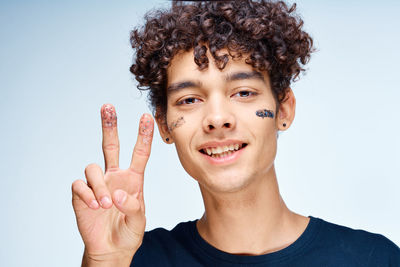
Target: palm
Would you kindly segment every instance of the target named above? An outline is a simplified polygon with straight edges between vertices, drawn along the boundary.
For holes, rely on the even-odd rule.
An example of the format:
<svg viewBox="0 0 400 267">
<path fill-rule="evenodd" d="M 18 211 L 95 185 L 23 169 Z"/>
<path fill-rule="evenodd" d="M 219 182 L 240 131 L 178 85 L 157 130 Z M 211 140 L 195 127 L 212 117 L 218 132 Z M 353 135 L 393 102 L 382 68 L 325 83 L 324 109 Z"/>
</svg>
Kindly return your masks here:
<svg viewBox="0 0 400 267">
<path fill-rule="evenodd" d="M 94 210 L 89 208 L 80 198 L 73 200 L 78 224 L 84 242 L 94 250 L 99 251 L 106 251 L 115 247 L 121 247 L 129 248 L 129 243 L 132 242 L 131 238 L 120 234 L 126 232 L 121 228 L 126 227 L 124 221 L 125 215 L 122 213 L 114 206 L 109 209 L 100 209 Z M 129 169 L 123 170 L 120 169 L 115 171 L 106 173 L 104 178 L 111 194 L 117 189 L 122 189 L 131 195 L 142 191 L 143 185 L 143 176 L 140 175 L 133 172 Z M 113 242 L 119 242 L 116 244 Z"/>
<path fill-rule="evenodd" d="M 116 207 L 116 203 L 108 208 L 92 208 L 88 206 L 88 201 L 78 194 L 73 194 L 72 202 L 76 216 L 78 227 L 87 250 L 94 254 L 111 253 L 115 251 L 124 251 L 137 249 L 138 244 L 140 244 L 145 227 L 143 193 L 143 173 L 150 151 L 151 140 L 153 128 L 153 120 L 147 120 L 147 132 L 142 131 L 142 120 L 137 143 L 133 155 L 131 165 L 128 169 L 123 170 L 118 167 L 119 144 L 115 121 L 115 127 L 109 128 L 104 122 L 105 118 L 102 115 L 103 123 L 103 148 L 105 159 L 106 171 L 102 180 L 96 178 L 110 194 L 112 197 L 116 190 L 121 189 L 139 202 L 141 215 L 139 219 L 133 222 L 127 223 L 127 215 L 122 212 Z M 89 179 L 96 180 L 87 176 L 88 187 L 92 189 L 95 194 L 99 186 Z M 99 197 L 96 195 L 97 200 L 100 201 Z"/>
</svg>

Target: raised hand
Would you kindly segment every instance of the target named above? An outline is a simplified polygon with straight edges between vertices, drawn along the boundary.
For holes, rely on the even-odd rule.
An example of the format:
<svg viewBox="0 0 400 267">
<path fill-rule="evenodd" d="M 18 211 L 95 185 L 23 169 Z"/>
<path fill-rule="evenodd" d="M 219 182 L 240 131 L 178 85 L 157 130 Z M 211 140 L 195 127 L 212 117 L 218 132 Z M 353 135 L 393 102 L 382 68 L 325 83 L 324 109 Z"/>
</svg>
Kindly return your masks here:
<svg viewBox="0 0 400 267">
<path fill-rule="evenodd" d="M 72 185 L 72 202 L 79 230 L 85 245 L 85 251 L 83 265 L 91 265 L 95 263 L 99 266 L 107 266 L 118 262 L 119 266 L 124 265 L 128 266 L 135 252 L 140 247 L 145 229 L 145 208 L 143 196 L 143 184 L 145 167 L 150 154 L 153 135 L 154 122 L 150 114 L 145 114 L 141 117 L 137 141 L 133 151 L 130 167 L 124 170 L 119 168 L 119 143 L 117 127 L 117 118 L 115 108 L 109 104 L 104 104 L 101 109 L 103 140 L 102 145 L 105 163 L 105 172 L 96 164 L 89 164 L 85 170 L 86 182 L 82 180 L 76 180 Z"/>
</svg>

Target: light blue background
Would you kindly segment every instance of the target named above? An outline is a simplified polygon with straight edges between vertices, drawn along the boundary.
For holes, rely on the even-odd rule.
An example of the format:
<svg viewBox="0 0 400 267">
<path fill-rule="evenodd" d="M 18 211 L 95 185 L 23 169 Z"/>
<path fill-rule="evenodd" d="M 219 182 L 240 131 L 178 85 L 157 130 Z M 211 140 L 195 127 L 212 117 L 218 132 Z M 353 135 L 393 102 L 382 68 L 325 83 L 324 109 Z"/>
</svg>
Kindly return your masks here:
<svg viewBox="0 0 400 267">
<path fill-rule="evenodd" d="M 0 110 L 3 117 L 1 122 L 0 187 L 1 218 L 0 223 L 0 266 L 79 266 L 83 247 L 76 225 L 71 203 L 70 185 L 75 179 L 84 178 L 83 170 L 88 163 L 97 162 L 103 166 L 99 109 L 103 103 L 113 103 L 118 110 L 121 148 L 121 166 L 127 168 L 136 138 L 138 121 L 141 114 L 149 111 L 145 102 L 136 89 L 136 83 L 129 71 L 132 55 L 129 43 L 129 31 L 140 22 L 145 11 L 154 6 L 169 5 L 168 1 L 15 1 L 0 2 Z M 400 95 L 398 83 L 400 55 L 399 50 L 400 36 L 399 1 L 330 1 L 302 0 L 297 8 L 305 21 L 305 27 L 313 37 L 318 50 L 307 67 L 309 73 L 293 86 L 297 99 L 296 119 L 291 128 L 280 136 L 276 163 L 281 192 L 289 208 L 301 214 L 317 216 L 333 222 L 384 234 L 396 243 L 400 245 L 400 180 L 399 103 Z M 147 230 L 158 226 L 170 228 L 180 221 L 192 220 L 201 216 L 203 208 L 197 184 L 183 171 L 173 146 L 164 145 L 157 132 L 145 179 L 145 195 L 148 224 Z"/>
</svg>

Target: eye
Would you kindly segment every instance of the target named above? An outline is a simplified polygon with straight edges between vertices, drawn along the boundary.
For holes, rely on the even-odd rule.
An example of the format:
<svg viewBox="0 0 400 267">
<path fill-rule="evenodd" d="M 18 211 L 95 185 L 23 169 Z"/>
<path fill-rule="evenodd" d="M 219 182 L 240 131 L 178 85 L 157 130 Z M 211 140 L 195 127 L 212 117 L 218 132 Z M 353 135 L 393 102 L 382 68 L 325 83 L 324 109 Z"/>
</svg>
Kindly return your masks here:
<svg viewBox="0 0 400 267">
<path fill-rule="evenodd" d="M 233 95 L 233 96 L 237 96 L 241 98 L 246 98 L 257 95 L 257 93 L 255 92 L 245 90 L 241 90 L 243 91 L 240 91 Z"/>
<path fill-rule="evenodd" d="M 200 101 L 200 100 L 194 97 L 189 97 L 187 98 L 186 98 L 182 100 L 181 100 L 176 104 L 179 105 L 189 105 L 194 104 Z"/>
</svg>

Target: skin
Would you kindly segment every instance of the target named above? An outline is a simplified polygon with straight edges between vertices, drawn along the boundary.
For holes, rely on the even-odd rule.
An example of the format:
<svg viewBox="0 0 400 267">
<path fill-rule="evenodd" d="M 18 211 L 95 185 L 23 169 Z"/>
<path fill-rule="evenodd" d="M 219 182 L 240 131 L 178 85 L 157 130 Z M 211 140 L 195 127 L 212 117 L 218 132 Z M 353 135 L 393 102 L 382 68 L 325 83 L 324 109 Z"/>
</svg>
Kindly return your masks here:
<svg viewBox="0 0 400 267">
<path fill-rule="evenodd" d="M 197 223 L 198 232 L 206 241 L 220 250 L 235 254 L 248 255 L 259 255 L 279 250 L 293 243 L 306 228 L 309 219 L 291 212 L 286 206 L 280 195 L 274 167 L 277 143 L 277 131 L 288 129 L 295 116 L 295 97 L 290 89 L 285 102 L 280 104 L 275 118 L 262 119 L 254 113 L 260 109 L 276 110 L 277 105 L 271 90 L 268 74 L 264 72 L 256 75 L 253 68 L 242 60 L 230 61 L 222 71 L 213 64 L 201 72 L 193 60 L 193 51 L 179 53 L 174 57 L 168 69 L 168 87 L 173 89 L 168 95 L 168 104 L 167 113 L 157 117 L 166 119 L 157 121 L 160 132 L 164 141 L 170 144 L 174 142 L 183 168 L 199 183 L 205 207 L 204 215 Z M 102 145 L 105 163 L 105 172 L 96 164 L 88 165 L 85 170 L 86 181 L 76 180 L 72 185 L 72 202 L 79 230 L 85 245 L 82 266 L 129 266 L 133 256 L 142 243 L 145 227 L 145 210 L 143 194 L 144 170 L 150 154 L 154 123 L 150 115 L 144 114 L 140 121 L 137 141 L 134 149 L 130 167 L 125 170 L 119 168 L 119 147 L 116 110 L 111 104 L 105 104 L 101 109 L 103 137 Z M 244 142 L 248 145 L 242 150 L 239 159 L 224 165 L 212 164 L 199 151 L 199 147 L 206 142 L 218 141 L 235 140 Z M 177 87 L 173 85 L 188 81 L 191 86 Z"/>
<path fill-rule="evenodd" d="M 185 123 L 184 117 L 180 116 L 182 117 L 179 117 L 179 118 L 168 125 L 168 131 L 171 132 L 176 128 L 180 127 L 181 126 Z"/>
<path fill-rule="evenodd" d="M 236 75 L 239 79 L 228 79 L 241 72 L 250 73 L 256 71 L 243 60 L 230 60 L 223 70 L 219 70 L 214 64 L 210 63 L 208 68 L 201 72 L 193 60 L 193 51 L 179 53 L 174 57 L 168 69 L 168 87 L 173 89 L 168 92 L 167 121 L 157 121 L 163 140 L 169 139 L 168 143 L 175 143 L 180 160 L 185 170 L 198 181 L 203 198 L 205 209 L 204 215 L 197 224 L 200 235 L 209 243 L 219 249 L 233 254 L 258 255 L 279 250 L 293 243 L 303 233 L 310 219 L 294 213 L 288 209 L 280 195 L 274 165 L 277 147 L 277 132 L 289 128 L 295 114 L 295 99 L 291 89 L 285 101 L 279 105 L 276 118 L 261 119 L 254 113 L 261 109 L 276 110 L 277 106 L 271 88 L 267 72 L 262 72 L 262 80 L 256 74 L 249 78 L 244 75 Z M 199 151 L 202 144 L 212 141 L 221 142 L 226 140 L 239 140 L 248 144 L 238 160 L 223 166 L 210 164 Z M 168 122 L 177 120 L 182 115 L 185 119 L 185 123 L 171 132 L 168 128 Z M 208 58 L 212 58 L 209 53 Z"/>
<path fill-rule="evenodd" d="M 260 109 L 262 110 L 257 110 L 256 112 L 256 116 L 263 118 L 274 118 L 274 114 L 273 111 L 265 109 Z"/>
<path fill-rule="evenodd" d="M 117 118 L 115 109 L 110 103 L 102 106 L 101 111 L 103 138 L 102 145 L 105 163 L 105 172 L 96 164 L 90 164 L 85 169 L 86 182 L 82 180 L 76 180 L 72 185 L 72 202 L 79 230 L 85 245 L 85 250 L 81 266 L 129 266 L 134 254 L 141 244 L 145 227 L 145 211 L 143 193 L 144 170 L 150 154 L 154 125 L 152 117 L 148 114 L 144 114 L 140 121 L 138 137 L 133 152 L 131 164 L 128 169 L 123 170 L 119 168 L 119 144 L 117 128 Z"/>
</svg>

